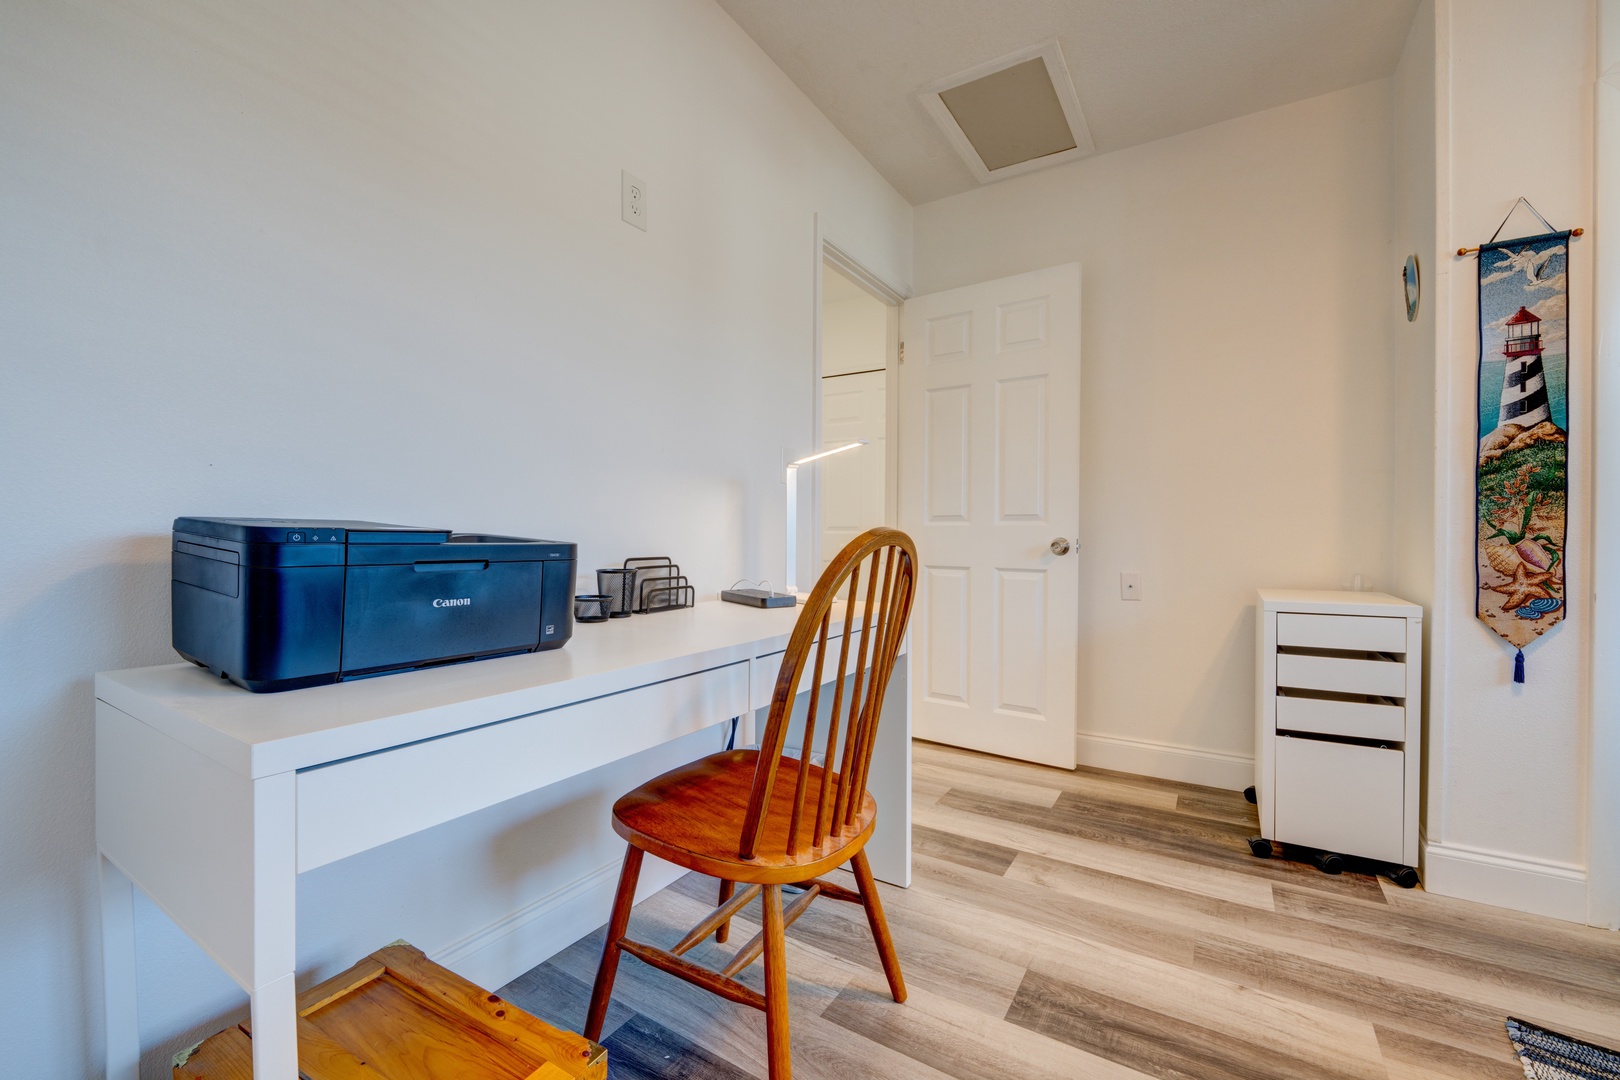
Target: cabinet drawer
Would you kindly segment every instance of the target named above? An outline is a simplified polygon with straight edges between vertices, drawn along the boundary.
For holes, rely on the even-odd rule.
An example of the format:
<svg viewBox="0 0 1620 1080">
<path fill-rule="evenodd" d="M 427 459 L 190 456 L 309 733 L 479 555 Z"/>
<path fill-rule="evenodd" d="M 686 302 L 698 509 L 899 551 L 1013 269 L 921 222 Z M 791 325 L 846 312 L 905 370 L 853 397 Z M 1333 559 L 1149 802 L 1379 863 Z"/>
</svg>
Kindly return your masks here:
<svg viewBox="0 0 1620 1080">
<path fill-rule="evenodd" d="M 1403 862 L 1404 752 L 1304 738 L 1279 737 L 1276 742 L 1276 836 L 1271 839 L 1346 854 L 1399 863 Z"/>
<path fill-rule="evenodd" d="M 1277 617 L 1277 645 L 1382 652 L 1406 653 L 1407 620 L 1403 618 L 1287 613 L 1279 613 Z"/>
<path fill-rule="evenodd" d="M 1299 696 L 1279 693 L 1276 703 L 1276 730 L 1307 732 L 1400 743 L 1406 741 L 1406 709 L 1399 705 Z"/>
<path fill-rule="evenodd" d="M 297 869 L 303 872 L 654 747 L 744 713 L 748 708 L 749 664 L 742 662 L 299 772 L 297 776 Z"/>
<path fill-rule="evenodd" d="M 1406 697 L 1406 666 L 1403 662 L 1280 653 L 1276 657 L 1278 686 L 1375 696 Z"/>
</svg>

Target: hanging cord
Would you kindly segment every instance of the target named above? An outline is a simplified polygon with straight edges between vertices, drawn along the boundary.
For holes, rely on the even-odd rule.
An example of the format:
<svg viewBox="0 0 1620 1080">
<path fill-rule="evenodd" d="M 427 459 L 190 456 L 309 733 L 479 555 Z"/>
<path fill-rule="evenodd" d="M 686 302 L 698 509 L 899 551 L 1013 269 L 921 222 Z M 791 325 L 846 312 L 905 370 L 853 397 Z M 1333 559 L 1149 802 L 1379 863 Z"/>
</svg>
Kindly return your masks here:
<svg viewBox="0 0 1620 1080">
<path fill-rule="evenodd" d="M 1488 246 L 1495 243 L 1503 228 L 1521 203 L 1537 218 L 1550 233 L 1555 233 L 1561 231 L 1556 229 L 1534 207 L 1525 197 L 1520 196 L 1516 201 L 1486 244 L 1479 247 L 1461 247 L 1456 251 L 1459 257 L 1479 252 L 1483 246 Z M 1569 235 L 1573 237 L 1581 237 L 1584 233 L 1584 229 L 1580 228 L 1569 230 Z"/>
<path fill-rule="evenodd" d="M 1499 225 L 1487 244 L 1495 243 L 1502 230 L 1517 208 L 1519 204 L 1523 204 L 1543 225 L 1549 233 L 1558 231 L 1543 217 L 1525 197 L 1520 196 Z"/>
</svg>

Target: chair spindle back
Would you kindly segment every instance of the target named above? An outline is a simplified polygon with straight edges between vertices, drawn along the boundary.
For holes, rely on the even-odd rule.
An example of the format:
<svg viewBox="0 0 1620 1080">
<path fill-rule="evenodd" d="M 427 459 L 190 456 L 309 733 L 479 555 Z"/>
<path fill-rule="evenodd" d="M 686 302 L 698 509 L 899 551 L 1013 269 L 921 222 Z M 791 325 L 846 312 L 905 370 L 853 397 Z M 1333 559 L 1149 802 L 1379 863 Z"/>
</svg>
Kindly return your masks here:
<svg viewBox="0 0 1620 1080">
<path fill-rule="evenodd" d="M 755 858 L 759 853 L 779 771 L 788 767 L 797 773 L 785 854 L 794 855 L 840 837 L 860 815 L 884 695 L 908 622 L 915 591 L 916 550 L 909 536 L 895 529 L 877 527 L 854 539 L 829 563 L 801 611 L 782 662 L 771 705 L 739 849 L 741 858 Z M 807 670 L 810 674 L 803 744 L 797 758 L 783 756 L 793 706 Z M 824 738 L 824 763 L 818 770 L 812 766 L 824 680 L 833 682 L 833 698 Z M 830 642 L 831 627 L 841 614 L 843 633 Z M 829 674 L 829 652 L 836 653 L 836 676 Z M 808 837 L 803 826 L 813 820 Z"/>
</svg>

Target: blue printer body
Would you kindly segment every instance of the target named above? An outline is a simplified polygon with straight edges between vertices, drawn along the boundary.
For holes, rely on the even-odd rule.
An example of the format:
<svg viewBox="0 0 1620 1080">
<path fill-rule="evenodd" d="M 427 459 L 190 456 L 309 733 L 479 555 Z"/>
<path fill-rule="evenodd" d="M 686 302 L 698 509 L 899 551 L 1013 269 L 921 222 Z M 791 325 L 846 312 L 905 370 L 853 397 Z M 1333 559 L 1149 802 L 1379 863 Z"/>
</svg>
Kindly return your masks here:
<svg viewBox="0 0 1620 1080">
<path fill-rule="evenodd" d="M 352 521 L 180 517 L 174 521 L 171 589 L 174 647 L 181 656 L 253 692 L 274 692 L 436 665 L 560 647 L 571 636 L 576 544 Z"/>
</svg>

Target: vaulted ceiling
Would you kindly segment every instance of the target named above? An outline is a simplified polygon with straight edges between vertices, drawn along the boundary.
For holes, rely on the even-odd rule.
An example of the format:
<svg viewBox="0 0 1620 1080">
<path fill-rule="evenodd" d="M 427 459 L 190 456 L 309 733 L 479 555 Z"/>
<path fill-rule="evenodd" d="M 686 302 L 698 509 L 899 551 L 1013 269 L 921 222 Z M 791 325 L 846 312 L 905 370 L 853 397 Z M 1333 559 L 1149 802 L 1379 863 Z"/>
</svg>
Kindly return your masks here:
<svg viewBox="0 0 1620 1080">
<path fill-rule="evenodd" d="M 1098 154 L 1105 153 L 1387 76 L 1395 67 L 1418 0 L 717 0 L 732 17 L 906 198 L 917 205 L 979 186 L 977 181 L 916 97 L 918 90 L 946 77 L 1054 37 L 1059 41 Z"/>
</svg>

